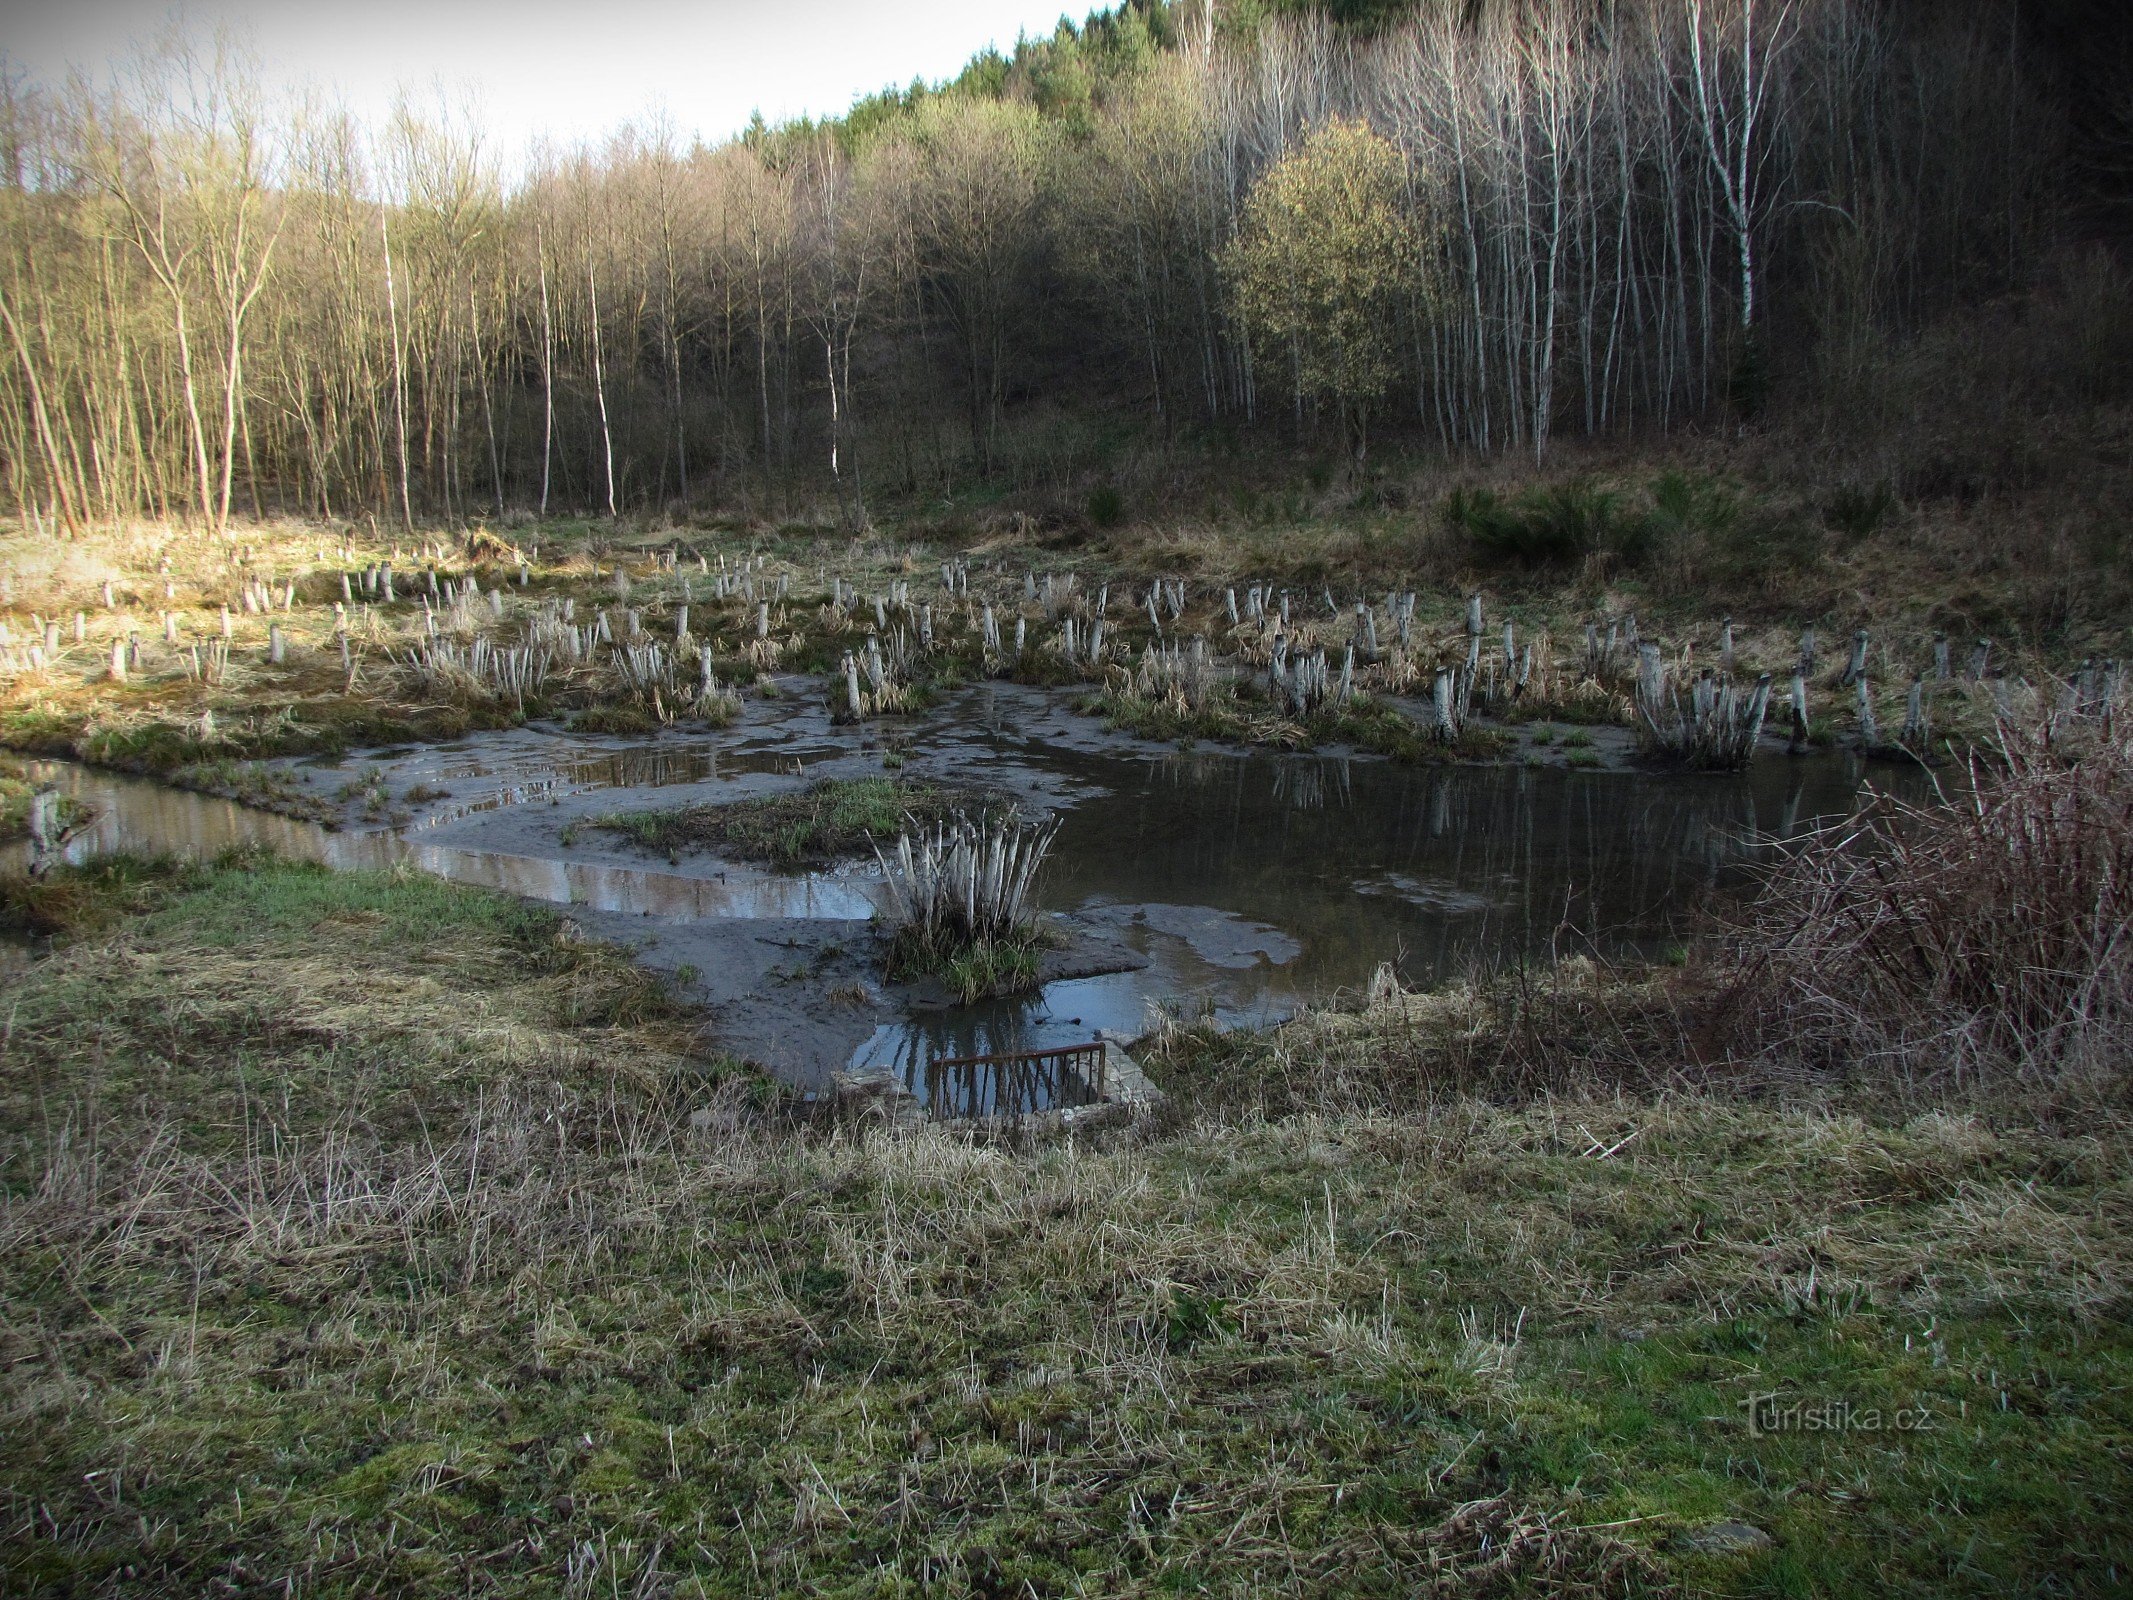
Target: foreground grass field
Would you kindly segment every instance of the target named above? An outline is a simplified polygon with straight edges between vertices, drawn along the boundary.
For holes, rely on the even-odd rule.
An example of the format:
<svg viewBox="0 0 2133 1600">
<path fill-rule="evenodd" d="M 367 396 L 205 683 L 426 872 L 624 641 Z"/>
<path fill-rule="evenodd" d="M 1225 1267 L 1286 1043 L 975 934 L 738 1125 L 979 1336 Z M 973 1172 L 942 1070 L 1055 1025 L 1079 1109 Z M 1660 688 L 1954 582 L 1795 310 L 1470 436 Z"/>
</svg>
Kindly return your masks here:
<svg viewBox="0 0 2133 1600">
<path fill-rule="evenodd" d="M 41 891 L 44 925 L 91 929 L 116 895 L 133 914 L 101 930 L 88 930 L 12 983 L 0 1063 L 0 1443 L 5 1588 L 10 1594 L 2105 1594 L 2133 1565 L 2127 1130 L 2107 1109 L 2060 1126 L 1665 1086 L 1510 1094 L 1475 1068 L 1502 1010 L 1486 994 L 1387 997 L 1270 1036 L 1220 1041 L 1173 1030 L 1150 1053 L 1173 1095 L 1171 1121 L 1114 1145 L 980 1146 L 954 1134 L 803 1126 L 778 1113 L 762 1084 L 705 1054 L 663 997 L 548 913 L 420 878 L 330 874 L 263 862 L 183 871 L 129 867 Z"/>
</svg>

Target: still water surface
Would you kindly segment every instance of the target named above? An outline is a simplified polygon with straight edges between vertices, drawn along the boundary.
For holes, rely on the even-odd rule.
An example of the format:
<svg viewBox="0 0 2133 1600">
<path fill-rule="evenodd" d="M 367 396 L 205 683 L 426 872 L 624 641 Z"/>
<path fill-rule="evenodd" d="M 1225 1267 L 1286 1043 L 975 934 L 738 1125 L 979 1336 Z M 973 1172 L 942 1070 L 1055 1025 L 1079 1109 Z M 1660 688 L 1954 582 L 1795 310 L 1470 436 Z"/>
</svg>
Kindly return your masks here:
<svg viewBox="0 0 2133 1600">
<path fill-rule="evenodd" d="M 1472 967 L 1584 951 L 1653 954 L 1678 938 L 1711 889 L 1739 880 L 1755 839 L 1788 835 L 1851 806 L 1863 772 L 1846 756 L 1765 757 L 1744 775 L 1669 775 L 1523 766 L 1420 768 L 1344 756 L 1087 748 L 997 724 L 974 738 L 969 719 L 949 715 L 920 726 L 910 743 L 913 772 L 1038 791 L 1061 813 L 1060 834 L 1039 886 L 1043 906 L 1115 935 L 1147 960 L 1145 969 L 1056 982 L 1029 999 L 932 1010 L 897 1003 L 847 1059 L 852 1067 L 894 1067 L 922 1091 L 934 1058 L 1082 1043 L 1100 1029 L 1131 1037 L 1147 1027 L 1153 1008 L 1240 1024 L 1276 1020 L 1307 1002 L 1363 985 L 1382 962 L 1418 986 Z M 37 768 L 99 813 L 73 854 L 122 850 L 207 857 L 240 845 L 347 869 L 407 864 L 458 881 L 678 926 L 713 919 L 808 918 L 857 923 L 872 916 L 880 888 L 871 868 L 788 875 L 723 863 L 621 864 L 612 845 L 576 850 L 525 822 L 532 808 L 572 804 L 580 814 L 716 798 L 734 779 L 787 770 L 799 750 L 811 775 L 879 770 L 874 758 L 809 729 L 806 738 L 721 737 L 591 749 L 562 735 L 525 736 L 373 758 L 402 779 L 449 784 L 455 800 L 408 827 L 331 830 L 220 800 L 57 762 Z"/>
</svg>

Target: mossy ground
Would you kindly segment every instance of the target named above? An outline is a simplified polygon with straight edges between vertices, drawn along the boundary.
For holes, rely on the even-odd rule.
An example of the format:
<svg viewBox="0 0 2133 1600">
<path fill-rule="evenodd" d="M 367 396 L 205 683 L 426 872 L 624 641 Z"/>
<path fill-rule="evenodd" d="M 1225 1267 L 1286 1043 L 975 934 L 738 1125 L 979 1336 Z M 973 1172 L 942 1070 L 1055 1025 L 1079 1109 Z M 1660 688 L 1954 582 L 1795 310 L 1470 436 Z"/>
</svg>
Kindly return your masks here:
<svg viewBox="0 0 2133 1600">
<path fill-rule="evenodd" d="M 931 827 L 958 813 L 979 814 L 1003 804 L 994 797 L 938 784 L 883 778 L 821 780 L 800 791 L 719 804 L 613 814 L 596 820 L 598 827 L 624 835 L 645 848 L 672 853 L 706 850 L 786 868 L 817 866 L 871 851 L 878 844 L 891 844 L 904 830 Z"/>
<path fill-rule="evenodd" d="M 945 948 L 930 947 L 912 928 L 903 929 L 892 942 L 885 970 L 890 978 L 903 981 L 937 980 L 966 1004 L 986 998 L 1032 994 L 1039 986 L 1040 954 L 1052 941 L 1042 927 L 1029 926 L 1009 936 L 976 938 Z"/>
<path fill-rule="evenodd" d="M 1975 1114 L 1744 1096 L 1501 1075 L 1598 1013 L 1630 1029 L 1642 995 L 1584 981 L 1514 1041 L 1500 1004 L 1475 991 L 1401 997 L 1248 1038 L 1170 1029 L 1147 1054 L 1172 1096 L 1168 1120 L 1140 1136 L 1014 1151 L 943 1131 L 808 1130 L 770 1114 L 754 1079 L 698 1052 L 659 988 L 540 909 L 430 880 L 232 861 L 204 869 L 111 868 L 77 898 L 132 914 L 73 936 L 11 984 L 0 1057 L 0 1369 L 6 1370 L 0 1544 L 9 1592 L 284 1593 L 707 1594 L 2112 1593 L 2133 1569 L 2127 1142 L 2122 1118 L 2097 1112 L 2056 1131 Z M 1849 1407 L 1849 1431 L 1750 1430 L 1746 1401 Z M 1677 1536 L 1725 1517 L 1767 1530 L 1768 1550 L 1693 1556 Z"/>
</svg>

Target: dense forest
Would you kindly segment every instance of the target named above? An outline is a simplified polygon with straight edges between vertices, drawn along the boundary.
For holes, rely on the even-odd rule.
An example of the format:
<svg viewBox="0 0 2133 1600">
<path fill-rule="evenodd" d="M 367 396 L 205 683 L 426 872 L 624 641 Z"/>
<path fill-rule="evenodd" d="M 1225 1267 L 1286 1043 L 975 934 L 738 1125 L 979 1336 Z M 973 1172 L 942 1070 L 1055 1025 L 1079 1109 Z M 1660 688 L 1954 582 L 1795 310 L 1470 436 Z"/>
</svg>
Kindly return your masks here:
<svg viewBox="0 0 2133 1600">
<path fill-rule="evenodd" d="M 660 126 L 624 128 L 598 150 L 497 152 L 466 116 L 409 107 L 379 129 L 322 106 L 269 106 L 231 49 L 174 45 L 107 81 L 46 87 L 10 73 L 0 108 L 0 482 L 24 516 L 62 528 L 143 514 L 224 524 L 233 514 L 458 518 L 532 511 L 831 505 L 857 525 L 873 496 L 1087 481 L 1119 441 L 1307 440 L 1359 451 L 1388 436 L 1449 453 L 1540 458 L 1565 437 L 1634 435 L 1801 402 L 1843 410 L 1863 378 L 1960 309 L 2112 273 L 2108 198 L 2125 158 L 2100 41 L 2006 0 L 1510 0 L 1297 5 L 1135 0 L 1002 54 L 982 54 L 953 82 L 873 95 L 834 122 L 753 128 L 723 146 L 688 145 Z M 2069 72 L 2071 39 L 2094 73 Z"/>
</svg>

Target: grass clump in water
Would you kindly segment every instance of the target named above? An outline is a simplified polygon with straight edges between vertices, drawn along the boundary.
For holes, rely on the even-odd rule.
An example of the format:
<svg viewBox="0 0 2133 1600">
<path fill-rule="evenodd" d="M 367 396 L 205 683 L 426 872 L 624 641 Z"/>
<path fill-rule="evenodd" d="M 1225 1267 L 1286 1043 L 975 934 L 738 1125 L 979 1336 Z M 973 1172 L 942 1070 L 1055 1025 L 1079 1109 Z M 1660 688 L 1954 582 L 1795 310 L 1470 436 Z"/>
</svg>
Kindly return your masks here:
<svg viewBox="0 0 2133 1600">
<path fill-rule="evenodd" d="M 589 706 L 569 716 L 566 726 L 571 732 L 610 735 L 641 736 L 657 733 L 660 725 L 656 717 L 647 709 L 627 702 Z"/>
<path fill-rule="evenodd" d="M 1041 929 L 1031 928 L 1007 936 L 982 938 L 940 949 L 908 930 L 900 930 L 892 942 L 886 973 L 890 978 L 903 981 L 938 979 L 963 1002 L 1031 993 L 1039 987 L 1039 955 L 1049 942 Z"/>
<path fill-rule="evenodd" d="M 1111 729 L 1151 740 L 1182 743 L 1210 740 L 1296 751 L 1312 747 L 1313 730 L 1264 700 L 1248 698 L 1227 682 L 1211 688 L 1196 704 L 1179 695 L 1145 695 L 1129 682 L 1110 686 L 1084 697 L 1078 704 L 1083 714 L 1102 717 Z"/>
<path fill-rule="evenodd" d="M 260 761 L 218 759 L 184 765 L 163 775 L 173 786 L 236 801 L 256 808 L 319 822 L 337 821 L 333 806 L 307 791 L 291 771 Z"/>
<path fill-rule="evenodd" d="M 971 805 L 973 797 L 938 784 L 883 778 L 821 780 L 802 790 L 728 803 L 614 814 L 595 819 L 595 826 L 621 834 L 644 847 L 673 854 L 700 850 L 792 868 L 822 865 L 862 853 L 880 841 L 894 838 L 910 825 L 933 826 Z M 980 803 L 993 810 L 995 804 L 980 795 Z"/>
<path fill-rule="evenodd" d="M 1037 952 L 1047 941 L 1030 896 L 1035 878 L 1056 834 L 1056 824 L 1026 826 L 1010 816 L 973 820 L 960 816 L 930 833 L 904 831 L 893 855 L 881 855 L 888 897 L 883 916 L 893 933 L 888 975 L 897 978 L 940 976 L 967 1002 L 986 996 L 1027 992 L 1037 986 Z"/>
</svg>

